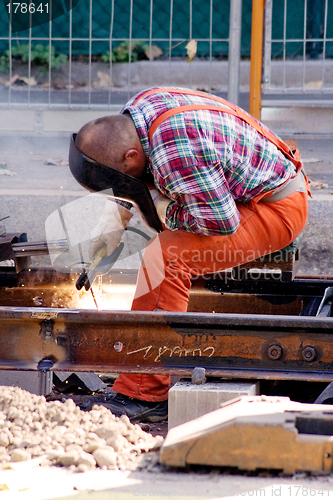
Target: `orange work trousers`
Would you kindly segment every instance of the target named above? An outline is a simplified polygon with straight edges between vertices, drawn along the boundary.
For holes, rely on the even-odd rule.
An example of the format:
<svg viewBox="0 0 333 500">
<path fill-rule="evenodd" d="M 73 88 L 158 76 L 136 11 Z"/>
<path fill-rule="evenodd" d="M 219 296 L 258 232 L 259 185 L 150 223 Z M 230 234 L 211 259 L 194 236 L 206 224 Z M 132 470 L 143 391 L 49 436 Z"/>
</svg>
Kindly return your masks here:
<svg viewBox="0 0 333 500">
<path fill-rule="evenodd" d="M 236 233 L 225 236 L 210 236 L 200 235 L 180 230 L 173 231 L 165 230 L 149 242 L 145 250 L 139 272 L 136 290 L 131 310 L 152 311 L 156 309 L 178 312 L 186 312 L 191 284 L 191 278 L 194 276 L 215 273 L 250 261 L 283 248 L 292 242 L 304 229 L 307 219 L 307 193 L 295 192 L 285 198 L 276 202 L 252 201 L 237 206 L 241 217 Z M 131 374 L 120 374 L 113 386 L 114 390 L 122 394 L 144 401 L 163 401 L 167 399 L 170 385 L 170 377 L 163 375 Z"/>
</svg>

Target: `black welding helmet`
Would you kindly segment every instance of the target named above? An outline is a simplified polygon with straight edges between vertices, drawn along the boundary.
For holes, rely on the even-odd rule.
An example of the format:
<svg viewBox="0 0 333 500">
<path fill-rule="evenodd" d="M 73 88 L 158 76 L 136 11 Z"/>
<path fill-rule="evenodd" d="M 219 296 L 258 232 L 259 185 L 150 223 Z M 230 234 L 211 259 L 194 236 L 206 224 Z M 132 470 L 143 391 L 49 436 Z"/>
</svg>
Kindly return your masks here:
<svg viewBox="0 0 333 500">
<path fill-rule="evenodd" d="M 141 180 L 102 164 L 90 158 L 84 154 L 76 147 L 75 142 L 77 134 L 73 134 L 71 138 L 69 153 L 69 166 L 72 174 L 79 184 L 86 189 L 92 192 L 99 192 L 103 191 L 109 197 L 132 203 L 138 210 L 147 224 L 158 232 L 162 232 L 162 226 L 158 216 L 152 199 L 147 184 Z"/>
</svg>

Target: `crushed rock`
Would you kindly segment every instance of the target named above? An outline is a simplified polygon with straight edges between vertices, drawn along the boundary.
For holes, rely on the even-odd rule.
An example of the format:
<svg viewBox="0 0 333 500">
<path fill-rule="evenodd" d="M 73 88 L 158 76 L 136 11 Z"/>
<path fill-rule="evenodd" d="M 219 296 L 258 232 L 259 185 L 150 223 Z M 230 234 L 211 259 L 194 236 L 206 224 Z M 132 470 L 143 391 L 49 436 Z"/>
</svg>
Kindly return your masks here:
<svg viewBox="0 0 333 500">
<path fill-rule="evenodd" d="M 137 424 L 132 424 L 127 416 L 116 417 L 106 407 L 99 405 L 93 405 L 91 411 L 83 411 L 70 399 L 47 402 L 44 396 L 39 396 L 32 394 L 17 387 L 8 387 L 0 386 L 0 462 L 4 466 L 11 462 L 27 461 L 42 456 L 42 465 L 60 465 L 83 472 L 92 468 L 129 470 L 142 469 L 150 470 L 158 464 L 158 451 L 163 441 L 163 436 L 153 436 L 145 431 Z"/>
</svg>

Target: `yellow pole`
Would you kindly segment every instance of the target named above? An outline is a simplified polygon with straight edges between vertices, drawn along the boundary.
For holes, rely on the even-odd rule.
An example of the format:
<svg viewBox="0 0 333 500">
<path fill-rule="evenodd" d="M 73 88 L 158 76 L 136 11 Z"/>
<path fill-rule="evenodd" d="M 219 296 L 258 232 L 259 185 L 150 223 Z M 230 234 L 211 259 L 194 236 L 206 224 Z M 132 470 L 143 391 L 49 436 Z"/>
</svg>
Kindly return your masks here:
<svg viewBox="0 0 333 500">
<path fill-rule="evenodd" d="M 261 89 L 262 67 L 263 45 L 264 12 L 265 0 L 252 0 L 252 17 L 251 40 L 251 60 L 250 83 L 250 96 L 249 111 L 252 116 L 259 120 L 261 116 Z"/>
</svg>

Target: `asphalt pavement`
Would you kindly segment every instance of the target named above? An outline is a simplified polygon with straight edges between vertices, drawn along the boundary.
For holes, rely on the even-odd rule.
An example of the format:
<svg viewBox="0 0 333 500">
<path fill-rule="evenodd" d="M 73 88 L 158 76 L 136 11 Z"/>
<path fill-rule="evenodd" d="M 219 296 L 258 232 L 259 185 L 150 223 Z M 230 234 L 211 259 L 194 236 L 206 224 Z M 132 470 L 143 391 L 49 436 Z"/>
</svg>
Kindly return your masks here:
<svg viewBox="0 0 333 500">
<path fill-rule="evenodd" d="M 10 217 L 3 221 L 8 232 L 27 232 L 29 241 L 45 240 L 45 222 L 50 215 L 61 207 L 88 194 L 76 181 L 71 174 L 68 165 L 69 133 L 44 136 L 40 135 L 0 135 L 0 147 L 2 152 L 0 162 L 0 218 Z M 301 274 L 333 274 L 333 244 L 332 237 L 333 203 L 333 141 L 324 137 L 311 138 L 299 136 L 297 140 L 306 171 L 311 181 L 313 198 L 309 200 L 309 217 L 301 249 Z M 51 265 L 46 256 L 42 261 L 44 265 Z M 140 219 L 136 216 L 136 224 L 140 226 Z"/>
</svg>

